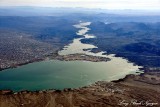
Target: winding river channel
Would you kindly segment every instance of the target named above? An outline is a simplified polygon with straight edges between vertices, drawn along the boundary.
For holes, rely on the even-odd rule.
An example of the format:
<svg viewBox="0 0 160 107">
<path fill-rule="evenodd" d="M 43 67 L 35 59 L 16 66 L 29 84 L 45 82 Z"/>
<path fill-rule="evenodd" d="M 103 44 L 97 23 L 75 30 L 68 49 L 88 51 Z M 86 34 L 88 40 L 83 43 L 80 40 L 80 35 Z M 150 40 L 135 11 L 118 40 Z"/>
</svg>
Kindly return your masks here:
<svg viewBox="0 0 160 107">
<path fill-rule="evenodd" d="M 58 52 L 60 56 L 61 55 L 67 55 L 71 54 L 82 53 L 88 55 L 106 57 L 111 59 L 111 61 L 105 62 L 101 62 L 79 61 L 64 61 L 54 60 L 44 61 L 32 63 L 15 68 L 11 69 L 7 69 L 0 72 L 0 89 L 11 89 L 15 91 L 26 90 L 39 90 L 54 89 L 75 88 L 81 87 L 92 84 L 97 81 L 110 81 L 119 79 L 124 77 L 129 74 L 136 74 L 140 73 L 139 68 L 142 68 L 139 66 L 137 66 L 132 63 L 128 62 L 129 61 L 120 57 L 116 57 L 112 54 L 113 55 L 104 55 L 102 54 L 106 52 L 102 52 L 96 53 L 90 52 L 90 49 L 95 48 L 99 48 L 95 46 L 94 45 L 81 43 L 81 39 L 88 38 L 95 38 L 96 36 L 87 33 L 91 29 L 87 27 L 92 23 L 90 22 L 81 22 L 78 24 L 73 26 L 77 28 L 77 33 L 75 34 L 79 35 L 79 38 L 74 39 L 72 43 L 64 47 L 64 49 Z"/>
</svg>

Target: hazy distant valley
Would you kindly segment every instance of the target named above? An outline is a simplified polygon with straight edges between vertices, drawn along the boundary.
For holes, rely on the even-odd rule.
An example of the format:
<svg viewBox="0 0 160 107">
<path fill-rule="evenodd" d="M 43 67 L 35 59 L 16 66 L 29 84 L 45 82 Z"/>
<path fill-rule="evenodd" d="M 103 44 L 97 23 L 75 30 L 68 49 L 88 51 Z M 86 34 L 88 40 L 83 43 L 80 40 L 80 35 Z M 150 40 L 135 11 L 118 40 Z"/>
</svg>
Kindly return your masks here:
<svg viewBox="0 0 160 107">
<path fill-rule="evenodd" d="M 160 16 L 158 11 L 154 12 L 152 11 L 114 10 L 93 9 L 79 8 L 64 8 L 30 7 L 0 7 L 0 87 L 0 106 L 5 107 L 19 107 L 23 106 L 28 107 L 107 107 L 124 107 L 124 105 L 121 101 L 125 100 L 131 104 L 128 106 L 134 106 L 133 101 L 143 102 L 139 106 L 146 106 L 149 102 L 158 107 L 160 102 L 159 98 L 160 90 L 160 62 Z"/>
<path fill-rule="evenodd" d="M 56 52 L 61 49 L 66 45 L 72 42 L 73 39 L 78 37 L 75 35 L 76 29 L 72 26 L 79 21 L 89 21 L 93 23 L 90 26 L 91 30 L 89 33 L 96 35 L 96 38 L 86 39 L 80 40 L 84 43 L 89 43 L 98 46 L 98 50 L 96 49 L 92 51 L 103 50 L 101 51 L 106 51 L 111 54 L 115 54 L 122 57 L 126 58 L 135 63 L 139 65 L 153 67 L 158 67 L 160 66 L 158 62 L 159 58 L 160 51 L 159 44 L 159 34 L 160 22 L 159 24 L 160 17 L 158 14 L 148 15 L 144 12 L 146 14 L 135 14 L 136 12 L 131 16 L 128 12 L 119 11 L 124 14 L 121 15 L 116 13 L 116 12 L 111 14 L 110 10 L 106 12 L 103 10 L 96 10 L 76 9 L 67 9 L 59 8 L 55 9 L 49 8 L 43 8 L 21 7 L 17 8 L 13 7 L 7 8 L 3 7 L 0 11 L 2 13 L 0 17 L 0 38 L 1 64 L 1 68 L 6 68 L 15 66 L 18 64 L 32 62 L 40 59 L 44 59 L 46 55 L 49 55 Z M 63 14 L 63 10 L 67 10 L 65 14 Z M 12 15 L 10 12 L 11 8 L 13 10 Z M 41 10 L 46 10 L 44 12 Z M 90 13 L 96 11 L 92 14 Z M 21 11 L 18 10 L 21 9 Z"/>
</svg>

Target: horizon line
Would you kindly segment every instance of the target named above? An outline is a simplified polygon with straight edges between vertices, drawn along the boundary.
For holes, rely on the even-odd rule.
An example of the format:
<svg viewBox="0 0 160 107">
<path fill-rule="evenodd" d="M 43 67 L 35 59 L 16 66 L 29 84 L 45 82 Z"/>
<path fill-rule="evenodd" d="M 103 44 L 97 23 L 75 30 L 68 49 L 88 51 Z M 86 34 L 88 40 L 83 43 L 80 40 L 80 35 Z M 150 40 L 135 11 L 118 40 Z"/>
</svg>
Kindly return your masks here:
<svg viewBox="0 0 160 107">
<path fill-rule="evenodd" d="M 116 9 L 102 8 L 94 8 L 80 7 L 67 7 L 66 5 L 66 7 L 52 6 L 29 6 L 25 5 L 21 6 L 14 6 L 10 5 L 12 6 L 7 5 L 5 6 L 6 5 L 1 6 L 0 4 L 0 7 L 34 7 L 47 8 L 79 8 L 93 10 L 135 10 L 139 11 L 137 10 L 142 11 L 149 11 L 160 10 L 160 9 L 132 9 L 126 8 L 127 9 L 122 9 L 114 8 Z"/>
</svg>

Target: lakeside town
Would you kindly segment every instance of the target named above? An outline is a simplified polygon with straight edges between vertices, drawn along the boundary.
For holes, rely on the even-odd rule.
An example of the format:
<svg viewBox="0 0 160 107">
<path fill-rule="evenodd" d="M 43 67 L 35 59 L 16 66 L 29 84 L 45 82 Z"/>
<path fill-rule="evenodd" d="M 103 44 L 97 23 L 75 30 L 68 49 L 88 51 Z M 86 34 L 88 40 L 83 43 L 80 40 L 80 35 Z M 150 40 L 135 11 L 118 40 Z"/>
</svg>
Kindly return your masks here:
<svg viewBox="0 0 160 107">
<path fill-rule="evenodd" d="M 124 10 L 112 11 L 95 9 L 77 8 L 66 8 L 30 7 L 20 7 L 0 7 L 0 71 L 1 75 L 0 88 L 0 107 L 142 107 L 147 106 L 152 107 L 160 107 L 160 101 L 159 97 L 160 93 L 160 34 L 160 14 L 152 11 L 142 11 L 143 15 L 139 14 L 139 10 Z M 60 55 L 58 52 L 63 49 L 75 54 Z M 100 57 L 106 55 L 115 55 L 112 57 Z M 74 39 L 78 39 L 78 42 L 74 42 Z M 94 35 L 94 37 L 87 37 L 90 35 Z M 86 25 L 85 22 L 91 23 Z M 76 29 L 75 25 L 78 24 Z"/>
</svg>

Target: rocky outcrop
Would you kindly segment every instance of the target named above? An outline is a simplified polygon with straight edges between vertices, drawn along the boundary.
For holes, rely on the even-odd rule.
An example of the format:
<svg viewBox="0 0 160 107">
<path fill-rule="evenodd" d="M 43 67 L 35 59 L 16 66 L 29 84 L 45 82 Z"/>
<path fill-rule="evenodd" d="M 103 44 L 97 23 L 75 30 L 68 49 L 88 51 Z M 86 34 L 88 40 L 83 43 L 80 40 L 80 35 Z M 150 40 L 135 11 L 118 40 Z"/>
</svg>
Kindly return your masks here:
<svg viewBox="0 0 160 107">
<path fill-rule="evenodd" d="M 34 91 L 36 92 L 25 91 L 14 93 L 12 91 L 8 90 L 4 90 L 0 92 L 0 107 L 126 107 L 124 106 L 131 107 L 141 107 L 146 106 L 159 107 L 160 105 L 160 101 L 159 97 L 160 93 L 160 73 L 154 72 L 150 73 L 146 73 L 142 75 L 130 75 L 126 76 L 123 80 L 111 82 L 101 81 L 95 83 L 95 84 L 77 89 L 52 90 L 42 91 Z"/>
<path fill-rule="evenodd" d="M 58 55 L 55 57 L 53 58 L 55 59 L 65 61 L 70 61 L 81 60 L 95 62 L 102 62 L 102 61 L 106 62 L 112 60 L 110 58 L 95 56 L 83 54 L 71 54 L 69 55 Z"/>
</svg>

